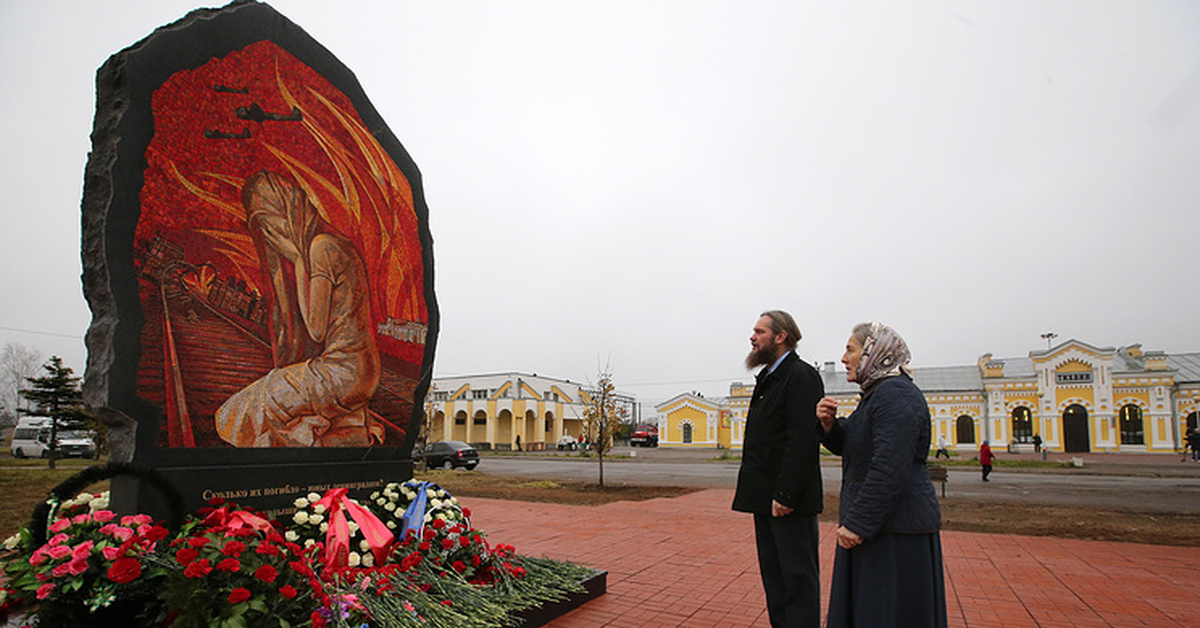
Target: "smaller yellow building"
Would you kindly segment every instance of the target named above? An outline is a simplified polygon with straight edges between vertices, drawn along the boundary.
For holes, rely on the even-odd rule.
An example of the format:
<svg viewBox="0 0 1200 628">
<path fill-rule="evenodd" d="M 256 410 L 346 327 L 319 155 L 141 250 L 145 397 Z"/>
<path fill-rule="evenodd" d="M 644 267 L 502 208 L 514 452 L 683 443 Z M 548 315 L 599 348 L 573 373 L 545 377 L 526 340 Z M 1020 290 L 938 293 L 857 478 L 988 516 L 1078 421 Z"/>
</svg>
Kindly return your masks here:
<svg viewBox="0 0 1200 628">
<path fill-rule="evenodd" d="M 1067 452 L 1172 452 L 1182 449 L 1187 428 L 1200 429 L 1200 353 L 1169 354 L 1143 351 L 1140 345 L 1117 348 L 1096 347 L 1073 339 L 1043 351 L 1032 351 L 1024 358 L 995 359 L 987 353 L 973 366 L 928 367 L 915 369 L 914 381 L 925 394 L 931 413 L 931 442 L 941 439 L 964 454 L 973 454 L 982 442 L 1014 451 L 1032 451 L 1034 435 L 1039 436 L 1047 450 Z M 707 399 L 694 393 L 680 394 L 656 406 L 661 446 L 741 448 L 752 387 L 736 381 L 725 398 Z M 858 404 L 859 390 L 832 361 L 820 368 L 826 394 L 839 399 L 839 416 L 849 415 Z"/>
</svg>

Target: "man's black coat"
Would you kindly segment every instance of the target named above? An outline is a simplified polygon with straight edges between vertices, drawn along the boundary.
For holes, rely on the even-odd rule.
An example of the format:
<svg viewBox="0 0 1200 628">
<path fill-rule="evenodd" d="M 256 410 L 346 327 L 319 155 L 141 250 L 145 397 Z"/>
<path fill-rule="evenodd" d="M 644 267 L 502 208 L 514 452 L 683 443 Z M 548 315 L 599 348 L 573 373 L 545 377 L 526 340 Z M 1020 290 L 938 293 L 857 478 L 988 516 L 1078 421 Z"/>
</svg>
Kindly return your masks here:
<svg viewBox="0 0 1200 628">
<path fill-rule="evenodd" d="M 800 360 L 794 352 L 790 351 L 777 368 L 768 375 L 766 366 L 759 374 L 748 413 L 743 443 L 742 459 L 732 508 L 737 511 L 770 514 L 772 499 L 794 509 L 797 514 L 815 515 L 823 510 L 823 490 L 819 459 L 818 421 L 815 408 L 824 393 L 821 377 L 814 367 Z"/>
</svg>

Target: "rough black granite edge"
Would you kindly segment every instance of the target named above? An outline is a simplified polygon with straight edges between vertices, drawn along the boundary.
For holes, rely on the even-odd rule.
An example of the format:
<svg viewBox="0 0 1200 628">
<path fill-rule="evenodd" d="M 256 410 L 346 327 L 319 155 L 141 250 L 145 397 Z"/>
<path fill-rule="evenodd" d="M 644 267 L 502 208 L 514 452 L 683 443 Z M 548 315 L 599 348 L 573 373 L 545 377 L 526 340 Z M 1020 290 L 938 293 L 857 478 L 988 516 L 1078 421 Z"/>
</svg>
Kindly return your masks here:
<svg viewBox="0 0 1200 628">
<path fill-rule="evenodd" d="M 582 581 L 584 591 L 569 594 L 567 599 L 528 609 L 514 615 L 520 622 L 521 628 L 536 628 L 541 627 L 599 597 L 607 593 L 607 571 L 597 570 L 590 576 Z"/>
</svg>

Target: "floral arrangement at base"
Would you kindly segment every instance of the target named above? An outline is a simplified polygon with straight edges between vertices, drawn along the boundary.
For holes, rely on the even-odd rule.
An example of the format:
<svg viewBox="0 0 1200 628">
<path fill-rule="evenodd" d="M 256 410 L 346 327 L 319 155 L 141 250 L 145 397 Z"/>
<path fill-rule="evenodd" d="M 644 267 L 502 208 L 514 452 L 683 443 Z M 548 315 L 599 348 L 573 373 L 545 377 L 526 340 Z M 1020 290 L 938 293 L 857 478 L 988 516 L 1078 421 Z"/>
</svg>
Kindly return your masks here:
<svg viewBox="0 0 1200 628">
<path fill-rule="evenodd" d="M 0 550 L 0 623 L 17 616 L 32 628 L 110 626 L 157 628 L 318 628 L 493 627 L 517 625 L 519 612 L 581 592 L 581 582 L 594 571 L 572 563 L 517 555 L 511 545 L 491 545 L 483 532 L 470 526 L 469 511 L 438 486 L 413 480 L 389 485 L 360 504 L 341 488 L 296 499 L 294 514 L 286 521 L 269 521 L 254 510 L 216 501 L 194 515 L 174 534 L 144 515 L 119 516 L 108 510 L 108 496 L 84 493 L 51 509 L 45 543 L 38 543 L 28 527 L 6 540 Z"/>
</svg>

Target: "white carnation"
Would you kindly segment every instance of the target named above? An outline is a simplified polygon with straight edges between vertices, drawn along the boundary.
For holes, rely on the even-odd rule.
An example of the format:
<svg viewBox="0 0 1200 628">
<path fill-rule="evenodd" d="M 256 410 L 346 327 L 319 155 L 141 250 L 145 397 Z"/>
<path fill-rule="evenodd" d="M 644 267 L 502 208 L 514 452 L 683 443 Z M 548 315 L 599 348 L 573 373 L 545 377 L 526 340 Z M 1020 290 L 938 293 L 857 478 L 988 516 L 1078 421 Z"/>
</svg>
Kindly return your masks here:
<svg viewBox="0 0 1200 628">
<path fill-rule="evenodd" d="M 315 504 L 313 507 L 313 511 L 318 514 L 323 513 L 327 510 L 326 506 L 322 504 Z"/>
<path fill-rule="evenodd" d="M 354 552 L 349 552 L 348 559 L 348 563 L 350 567 L 359 567 L 362 563 L 362 557 L 358 553 Z"/>
<path fill-rule="evenodd" d="M 294 543 L 300 539 L 298 533 L 293 530 L 288 530 L 284 535 L 286 540 L 290 542 Z"/>
<path fill-rule="evenodd" d="M 382 504 L 383 508 L 388 511 L 393 511 L 397 509 L 396 504 L 391 502 L 387 502 L 386 504 Z"/>
<path fill-rule="evenodd" d="M 366 553 L 361 557 L 362 565 L 365 567 L 372 567 L 374 564 L 374 558 L 372 554 Z"/>
<path fill-rule="evenodd" d="M 328 524 L 326 523 L 322 523 L 319 528 L 320 532 L 323 533 L 327 533 L 328 529 Z"/>
<path fill-rule="evenodd" d="M 307 508 L 310 504 L 309 500 L 303 497 L 299 497 L 294 502 L 294 507 L 298 509 L 302 509 Z"/>
<path fill-rule="evenodd" d="M 296 524 L 303 525 L 309 523 L 309 514 L 305 511 L 298 511 L 293 515 L 293 520 Z"/>
</svg>

